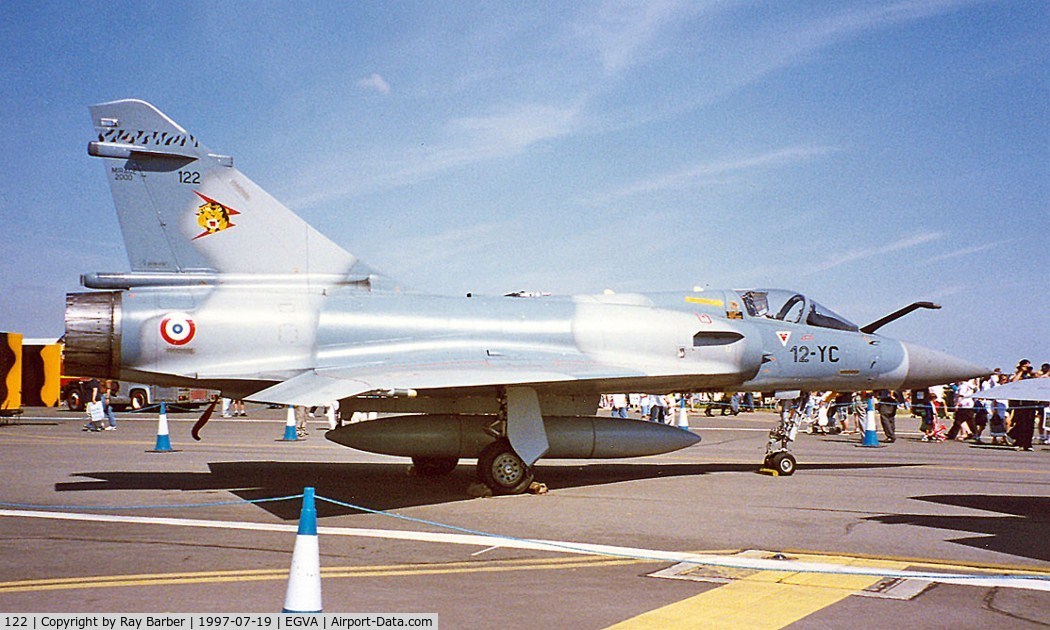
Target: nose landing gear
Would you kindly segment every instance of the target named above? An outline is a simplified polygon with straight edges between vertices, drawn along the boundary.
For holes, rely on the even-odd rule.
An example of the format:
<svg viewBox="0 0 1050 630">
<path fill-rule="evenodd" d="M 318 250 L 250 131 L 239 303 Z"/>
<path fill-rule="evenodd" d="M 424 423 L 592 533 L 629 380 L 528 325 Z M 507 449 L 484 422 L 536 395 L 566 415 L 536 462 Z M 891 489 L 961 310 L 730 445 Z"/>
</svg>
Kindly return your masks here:
<svg viewBox="0 0 1050 630">
<path fill-rule="evenodd" d="M 768 441 L 764 463 L 763 470 L 772 470 L 776 475 L 791 476 L 796 470 L 796 459 L 788 450 L 789 444 L 794 441 L 801 421 L 801 415 L 793 408 L 782 410 L 780 422 L 770 431 Z"/>
<path fill-rule="evenodd" d="M 789 476 L 794 473 L 796 466 L 796 459 L 790 452 L 784 451 L 779 451 L 765 458 L 764 467 L 772 470 L 783 476 Z"/>
</svg>

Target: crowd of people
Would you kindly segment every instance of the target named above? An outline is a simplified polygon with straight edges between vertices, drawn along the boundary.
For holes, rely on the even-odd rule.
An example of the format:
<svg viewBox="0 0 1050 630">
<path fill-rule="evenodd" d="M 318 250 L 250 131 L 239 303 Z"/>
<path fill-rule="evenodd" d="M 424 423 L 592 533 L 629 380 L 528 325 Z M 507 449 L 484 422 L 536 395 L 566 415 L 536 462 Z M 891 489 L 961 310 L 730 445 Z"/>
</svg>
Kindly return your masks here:
<svg viewBox="0 0 1050 630">
<path fill-rule="evenodd" d="M 975 399 L 973 395 L 1005 383 L 1033 378 L 1050 378 L 1050 363 L 1043 363 L 1037 371 L 1029 360 L 1022 359 L 1011 374 L 998 369 L 988 376 L 937 387 L 902 391 L 879 390 L 871 392 L 802 392 L 798 398 L 778 401 L 770 395 L 750 392 L 651 395 L 647 394 L 612 394 L 603 396 L 602 405 L 615 417 L 628 418 L 632 409 L 644 420 L 673 423 L 670 411 L 684 406 L 694 412 L 703 411 L 704 415 L 734 415 L 764 407 L 798 418 L 809 433 L 858 433 L 864 431 L 864 420 L 870 398 L 878 414 L 886 442 L 896 442 L 895 417 L 901 409 L 920 419 L 921 441 L 970 440 L 981 445 L 985 431 L 992 444 L 1012 446 L 1021 451 L 1031 451 L 1035 441 L 1050 445 L 1050 401 L 1027 401 L 991 398 Z"/>
<path fill-rule="evenodd" d="M 1012 375 L 998 369 L 986 378 L 969 380 L 943 387 L 939 402 L 931 394 L 931 405 L 941 404 L 944 409 L 953 411 L 953 422 L 946 432 L 937 421 L 938 416 L 947 417 L 947 413 L 937 413 L 936 408 L 924 411 L 924 425 L 929 425 L 925 437 L 937 441 L 948 439 L 969 439 L 982 444 L 982 434 L 987 426 L 992 444 L 1008 444 L 1022 451 L 1031 451 L 1038 430 L 1038 440 L 1045 444 L 1050 444 L 1050 402 L 991 398 L 974 400 L 973 395 L 1003 384 L 1035 378 L 1050 378 L 1050 363 L 1043 363 L 1037 372 L 1029 360 L 1023 359 L 1017 365 Z"/>
<path fill-rule="evenodd" d="M 809 433 L 862 433 L 869 400 L 877 411 L 886 441 L 896 442 L 895 416 L 902 408 L 921 420 L 922 441 L 969 440 L 980 444 L 986 429 L 992 445 L 1010 445 L 1021 451 L 1031 451 L 1036 440 L 1050 446 L 1050 401 L 1027 401 L 993 397 L 978 399 L 972 396 L 1003 384 L 1034 378 L 1050 378 L 1050 363 L 1043 363 L 1037 371 L 1028 359 L 1022 359 L 1010 375 L 997 368 L 991 375 L 937 387 L 902 391 L 881 390 L 870 392 L 803 392 L 795 399 L 779 400 L 769 394 L 746 392 L 678 394 L 605 394 L 600 403 L 613 417 L 628 418 L 634 409 L 643 420 L 673 424 L 675 409 L 703 410 L 704 415 L 735 415 L 762 407 L 776 409 L 785 417 L 796 418 Z M 84 388 L 89 417 L 84 431 L 115 430 L 117 425 L 110 402 L 118 386 L 114 381 L 91 379 Z M 222 417 L 246 416 L 243 401 L 223 398 Z M 318 407 L 296 409 L 296 423 L 300 437 L 305 436 L 306 418 L 315 416 Z M 334 405 L 326 414 L 332 429 L 336 423 Z"/>
</svg>

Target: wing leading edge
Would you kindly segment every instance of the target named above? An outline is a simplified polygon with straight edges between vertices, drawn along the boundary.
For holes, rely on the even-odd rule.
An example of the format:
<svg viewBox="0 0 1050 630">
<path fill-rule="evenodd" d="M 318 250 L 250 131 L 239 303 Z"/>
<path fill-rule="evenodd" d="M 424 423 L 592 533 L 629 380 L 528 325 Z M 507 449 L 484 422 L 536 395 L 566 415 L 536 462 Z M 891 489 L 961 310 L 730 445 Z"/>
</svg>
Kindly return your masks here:
<svg viewBox="0 0 1050 630">
<path fill-rule="evenodd" d="M 317 405 L 360 395 L 426 392 L 432 394 L 452 395 L 472 389 L 501 386 L 525 386 L 543 389 L 594 391 L 643 391 L 663 381 L 670 387 L 685 380 L 697 388 L 722 386 L 742 379 L 742 374 L 726 373 L 724 364 L 692 363 L 688 373 L 683 373 L 681 364 L 661 362 L 631 367 L 602 362 L 582 353 L 533 351 L 529 353 L 515 353 L 513 357 L 500 355 L 478 357 L 475 353 L 465 356 L 443 354 L 413 357 L 411 362 L 386 362 L 377 364 L 336 366 L 305 371 L 289 379 L 248 396 L 251 401 L 293 405 Z"/>
</svg>

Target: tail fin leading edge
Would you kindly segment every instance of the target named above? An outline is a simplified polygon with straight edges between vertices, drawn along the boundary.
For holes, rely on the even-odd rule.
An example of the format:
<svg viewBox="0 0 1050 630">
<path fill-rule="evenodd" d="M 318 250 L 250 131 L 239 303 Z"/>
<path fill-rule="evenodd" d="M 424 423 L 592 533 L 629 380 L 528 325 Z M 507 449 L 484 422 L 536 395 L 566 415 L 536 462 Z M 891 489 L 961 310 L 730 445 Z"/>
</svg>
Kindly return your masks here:
<svg viewBox="0 0 1050 630">
<path fill-rule="evenodd" d="M 103 159 L 132 270 L 138 272 L 182 272 L 205 271 L 251 274 L 350 274 L 358 259 L 317 231 L 232 166 L 233 158 L 214 154 L 198 140 L 148 102 L 126 99 L 89 107 L 98 140 L 88 143 L 89 154 Z"/>
</svg>

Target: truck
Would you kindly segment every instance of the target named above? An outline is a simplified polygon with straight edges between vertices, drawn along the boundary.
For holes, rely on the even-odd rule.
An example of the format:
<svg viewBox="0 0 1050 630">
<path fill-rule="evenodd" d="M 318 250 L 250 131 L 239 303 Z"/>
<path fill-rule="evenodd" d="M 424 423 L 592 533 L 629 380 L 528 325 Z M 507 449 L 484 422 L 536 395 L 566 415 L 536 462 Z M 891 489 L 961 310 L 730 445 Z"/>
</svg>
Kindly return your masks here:
<svg viewBox="0 0 1050 630">
<path fill-rule="evenodd" d="M 176 408 L 195 409 L 211 402 L 220 393 L 214 390 L 180 387 L 165 387 L 132 382 L 117 382 L 117 392 L 112 396 L 111 404 L 115 410 L 129 410 L 137 411 L 163 402 Z M 62 398 L 71 411 L 83 411 L 91 393 L 84 391 L 84 386 L 90 379 L 78 377 L 63 377 L 62 382 Z"/>
</svg>

